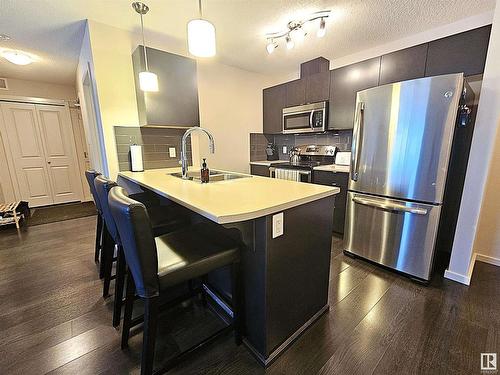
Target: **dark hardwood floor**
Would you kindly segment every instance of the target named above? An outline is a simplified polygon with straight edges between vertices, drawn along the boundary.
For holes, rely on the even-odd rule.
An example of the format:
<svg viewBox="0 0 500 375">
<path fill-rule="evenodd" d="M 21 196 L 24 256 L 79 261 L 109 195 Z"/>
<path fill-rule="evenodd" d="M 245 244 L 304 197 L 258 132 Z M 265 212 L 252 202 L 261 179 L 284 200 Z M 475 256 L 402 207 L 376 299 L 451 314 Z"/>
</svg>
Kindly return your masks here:
<svg viewBox="0 0 500 375">
<path fill-rule="evenodd" d="M 334 238 L 331 262 L 330 311 L 323 316 L 264 372 L 244 346 L 236 347 L 231 336 L 224 337 L 210 348 L 172 370 L 172 374 L 425 374 L 480 374 L 480 352 L 500 352 L 500 268 L 477 262 L 471 286 L 466 287 L 438 276 L 426 287 L 362 261 L 349 258 L 341 253 L 341 239 Z M 93 259 L 95 216 L 24 228 L 19 235 L 15 230 L 2 230 L 0 234 L 0 374 L 138 374 L 142 335 L 138 329 L 132 337 L 128 351 L 120 350 L 120 332 L 111 327 L 112 299 L 102 300 L 102 288 Z M 159 330 L 160 342 L 157 348 L 157 359 L 160 364 L 174 353 L 216 330 L 221 324 L 210 310 L 206 309 L 195 299 L 164 312 Z"/>
</svg>

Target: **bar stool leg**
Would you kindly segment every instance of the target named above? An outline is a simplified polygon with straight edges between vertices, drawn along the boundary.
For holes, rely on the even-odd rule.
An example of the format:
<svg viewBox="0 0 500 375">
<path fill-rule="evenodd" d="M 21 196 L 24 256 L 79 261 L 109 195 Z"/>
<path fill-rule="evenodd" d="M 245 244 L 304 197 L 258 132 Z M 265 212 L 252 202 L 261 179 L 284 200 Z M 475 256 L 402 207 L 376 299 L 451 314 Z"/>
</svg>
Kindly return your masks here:
<svg viewBox="0 0 500 375">
<path fill-rule="evenodd" d="M 101 233 L 101 241 L 100 258 L 100 262 L 99 275 L 100 279 L 103 279 L 105 274 L 105 270 L 106 248 L 106 244 L 107 238 L 106 234 L 108 233 L 107 228 L 105 222 L 104 222 L 101 217 L 102 222 Z"/>
<path fill-rule="evenodd" d="M 123 323 L 122 327 L 122 331 L 121 348 L 124 349 L 128 347 L 128 341 L 130 332 L 132 316 L 133 308 L 135 293 L 135 284 L 132 276 L 130 270 L 127 272 L 126 285 L 126 292 L 124 314 Z"/>
<path fill-rule="evenodd" d="M 144 298 L 145 305 L 144 320 L 143 347 L 141 361 L 141 375 L 151 375 L 153 372 L 154 356 L 156 335 L 158 316 L 158 303 L 159 297 Z"/>
<path fill-rule="evenodd" d="M 103 221 L 102 217 L 98 212 L 97 219 L 96 232 L 95 253 L 95 263 L 99 263 L 99 253 L 101 249 L 102 231 Z"/>
<path fill-rule="evenodd" d="M 112 274 L 113 258 L 115 245 L 113 240 L 107 230 L 104 233 L 105 239 L 102 254 L 103 252 L 104 274 L 103 297 L 105 298 L 109 296 L 109 291 Z"/>
<path fill-rule="evenodd" d="M 240 263 L 236 262 L 231 265 L 232 291 L 232 301 L 233 317 L 233 321 L 235 340 L 236 345 L 240 346 L 242 342 L 241 323 L 241 296 L 240 269 Z"/>
<path fill-rule="evenodd" d="M 122 307 L 122 303 L 124 284 L 126 268 L 124 255 L 122 246 L 119 244 L 117 254 L 117 265 L 116 269 L 115 290 L 114 298 L 113 321 L 113 327 L 117 328 L 120 324 L 121 313 Z"/>
</svg>

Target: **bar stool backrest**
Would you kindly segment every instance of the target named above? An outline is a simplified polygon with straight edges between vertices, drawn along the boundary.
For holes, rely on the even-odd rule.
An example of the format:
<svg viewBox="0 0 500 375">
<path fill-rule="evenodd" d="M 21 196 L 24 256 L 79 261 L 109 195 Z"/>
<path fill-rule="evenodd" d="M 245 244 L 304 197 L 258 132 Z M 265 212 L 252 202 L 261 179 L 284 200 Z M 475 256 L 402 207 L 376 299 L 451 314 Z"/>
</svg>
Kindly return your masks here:
<svg viewBox="0 0 500 375">
<path fill-rule="evenodd" d="M 153 231 L 147 211 L 143 204 L 128 197 L 126 190 L 119 186 L 111 188 L 108 197 L 109 207 L 117 227 L 121 241 L 127 264 L 132 274 L 136 287 L 137 294 L 141 297 L 146 298 L 153 297 L 159 295 L 158 266 L 157 251 Z"/>
<path fill-rule="evenodd" d="M 95 178 L 94 183 L 96 192 L 101 205 L 102 213 L 104 220 L 106 224 L 106 228 L 116 244 L 120 245 L 121 243 L 118 231 L 113 217 L 111 214 L 108 201 L 108 195 L 110 191 L 113 187 L 118 186 L 116 182 L 99 175 Z"/>
<path fill-rule="evenodd" d="M 100 214 L 102 214 L 102 211 L 100 202 L 95 188 L 94 181 L 97 176 L 101 175 L 102 174 L 94 170 L 86 170 L 85 173 L 86 178 L 93 198 L 97 209 Z"/>
</svg>

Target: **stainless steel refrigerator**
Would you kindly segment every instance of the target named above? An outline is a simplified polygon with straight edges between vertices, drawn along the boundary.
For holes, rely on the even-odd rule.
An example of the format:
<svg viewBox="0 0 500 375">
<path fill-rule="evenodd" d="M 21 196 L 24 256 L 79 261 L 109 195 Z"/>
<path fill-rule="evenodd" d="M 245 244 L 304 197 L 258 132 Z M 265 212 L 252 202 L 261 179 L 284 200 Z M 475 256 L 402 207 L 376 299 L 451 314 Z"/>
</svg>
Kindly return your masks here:
<svg viewBox="0 0 500 375">
<path fill-rule="evenodd" d="M 372 88 L 357 93 L 355 121 L 353 133 L 351 168 L 348 192 L 344 241 L 345 251 L 405 273 L 423 281 L 430 279 L 433 260 L 446 186 L 452 184 L 453 176 L 447 176 L 456 127 L 468 126 L 470 110 L 465 104 L 467 91 L 462 73 L 411 80 Z"/>
</svg>

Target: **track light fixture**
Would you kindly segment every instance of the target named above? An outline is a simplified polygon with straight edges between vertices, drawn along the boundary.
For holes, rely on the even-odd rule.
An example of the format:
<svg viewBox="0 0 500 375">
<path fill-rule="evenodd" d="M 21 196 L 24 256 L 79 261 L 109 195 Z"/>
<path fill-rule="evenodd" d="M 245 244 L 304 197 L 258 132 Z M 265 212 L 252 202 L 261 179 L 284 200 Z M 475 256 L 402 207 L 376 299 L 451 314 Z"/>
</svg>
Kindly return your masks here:
<svg viewBox="0 0 500 375">
<path fill-rule="evenodd" d="M 314 21 L 319 20 L 319 27 L 316 33 L 317 37 L 324 37 L 326 33 L 326 18 L 330 17 L 331 10 L 326 10 L 311 14 L 303 20 L 293 20 L 288 23 L 286 29 L 281 31 L 267 34 L 265 36 L 268 41 L 266 48 L 267 51 L 270 55 L 278 46 L 277 40 L 284 38 L 287 49 L 291 49 L 294 48 L 296 42 L 299 42 L 304 39 L 307 34 L 304 25 Z"/>
</svg>

